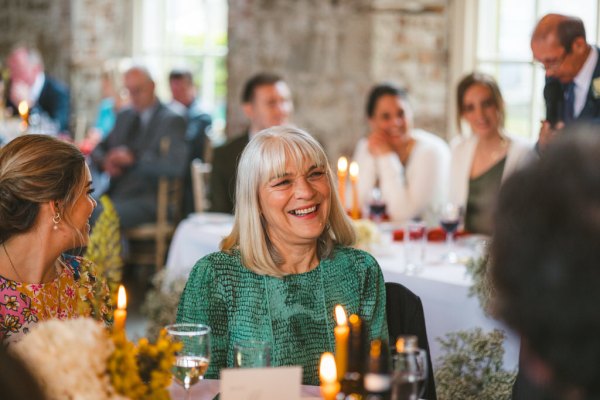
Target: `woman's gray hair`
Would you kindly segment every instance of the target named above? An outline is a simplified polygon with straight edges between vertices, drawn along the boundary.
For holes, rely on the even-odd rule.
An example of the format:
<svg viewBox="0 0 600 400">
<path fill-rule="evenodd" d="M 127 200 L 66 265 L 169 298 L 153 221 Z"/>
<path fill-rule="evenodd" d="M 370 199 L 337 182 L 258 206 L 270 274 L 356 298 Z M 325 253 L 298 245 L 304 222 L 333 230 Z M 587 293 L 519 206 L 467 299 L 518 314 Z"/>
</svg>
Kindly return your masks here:
<svg viewBox="0 0 600 400">
<path fill-rule="evenodd" d="M 326 170 L 327 179 L 331 189 L 328 223 L 318 240 L 318 259 L 329 258 L 335 245 L 352 245 L 355 240 L 355 232 L 342 206 L 336 191 L 330 166 L 323 148 L 310 134 L 297 128 L 286 126 L 277 126 L 260 131 L 247 145 L 240 158 L 237 175 L 234 225 L 232 231 L 221 243 L 221 250 L 227 252 L 239 248 L 243 265 L 257 274 L 281 277 L 285 275 L 279 267 L 283 262 L 283 256 L 279 254 L 268 238 L 264 220 L 261 215 L 258 189 L 274 176 L 279 176 L 286 172 L 286 163 L 289 159 L 299 168 L 303 168 L 307 161 Z"/>
</svg>

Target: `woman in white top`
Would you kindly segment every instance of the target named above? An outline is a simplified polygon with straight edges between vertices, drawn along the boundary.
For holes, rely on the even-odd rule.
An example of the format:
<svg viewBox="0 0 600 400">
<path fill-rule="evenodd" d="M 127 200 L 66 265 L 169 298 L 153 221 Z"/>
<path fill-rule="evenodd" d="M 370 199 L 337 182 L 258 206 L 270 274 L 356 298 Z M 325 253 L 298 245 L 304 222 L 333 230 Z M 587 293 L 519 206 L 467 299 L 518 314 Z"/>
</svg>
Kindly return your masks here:
<svg viewBox="0 0 600 400">
<path fill-rule="evenodd" d="M 378 185 L 390 219 L 394 221 L 404 221 L 414 218 L 429 218 L 434 205 L 444 200 L 446 193 L 447 174 L 449 163 L 449 149 L 445 142 L 437 136 L 422 130 L 412 129 L 413 114 L 405 91 L 389 84 L 381 84 L 372 88 L 368 98 L 366 110 L 371 130 L 367 137 L 360 140 L 355 148 L 354 159 L 360 166 L 359 199 L 362 210 L 371 200 L 374 188 Z"/>
<path fill-rule="evenodd" d="M 508 135 L 504 130 L 505 111 L 503 98 L 499 88 L 493 77 L 482 73 L 475 72 L 464 77 L 460 82 L 457 89 L 457 121 L 460 129 L 462 119 L 467 122 L 472 133 L 470 137 L 461 137 L 452 143 L 450 201 L 465 208 L 465 230 L 475 233 L 492 234 L 492 215 L 501 182 L 532 156 L 532 146 L 524 140 Z"/>
</svg>

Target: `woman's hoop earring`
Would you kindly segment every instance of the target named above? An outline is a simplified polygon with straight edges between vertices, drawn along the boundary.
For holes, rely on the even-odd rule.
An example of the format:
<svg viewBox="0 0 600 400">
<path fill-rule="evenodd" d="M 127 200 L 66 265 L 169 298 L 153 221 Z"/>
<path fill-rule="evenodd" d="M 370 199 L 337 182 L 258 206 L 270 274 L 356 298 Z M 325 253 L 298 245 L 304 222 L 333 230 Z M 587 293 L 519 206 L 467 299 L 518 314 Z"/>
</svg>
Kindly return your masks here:
<svg viewBox="0 0 600 400">
<path fill-rule="evenodd" d="M 60 223 L 61 219 L 60 213 L 57 212 L 52 219 L 54 224 L 53 229 L 53 230 L 57 230 L 58 228 L 58 224 Z"/>
</svg>

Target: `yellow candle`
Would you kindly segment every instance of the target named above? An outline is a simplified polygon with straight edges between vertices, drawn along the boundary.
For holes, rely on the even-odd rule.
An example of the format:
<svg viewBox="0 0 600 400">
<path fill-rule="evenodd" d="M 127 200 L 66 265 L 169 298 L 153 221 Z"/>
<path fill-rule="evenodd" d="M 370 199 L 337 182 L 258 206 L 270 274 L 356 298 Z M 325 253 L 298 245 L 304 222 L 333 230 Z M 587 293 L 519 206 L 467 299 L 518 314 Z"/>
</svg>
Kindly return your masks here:
<svg viewBox="0 0 600 400">
<path fill-rule="evenodd" d="M 120 331 L 124 330 L 126 324 L 127 310 L 126 312 L 127 301 L 125 289 L 123 285 L 120 285 L 118 291 L 118 298 L 117 302 L 118 304 L 117 308 L 114 313 L 114 328 L 113 326 L 114 331 Z"/>
<path fill-rule="evenodd" d="M 345 210 L 346 206 L 345 195 L 345 187 L 348 165 L 348 161 L 346 157 L 340 157 L 338 161 L 338 167 L 337 171 L 338 181 L 338 190 L 340 201 L 344 210 Z"/>
<path fill-rule="evenodd" d="M 350 178 L 352 189 L 352 202 L 351 215 L 350 213 L 352 219 L 360 219 L 360 211 L 358 203 L 358 189 L 357 184 L 358 180 L 359 168 L 358 164 L 355 162 L 351 162 L 349 170 Z"/>
<path fill-rule="evenodd" d="M 22 121 L 21 123 L 22 127 L 26 129 L 28 125 L 28 117 L 29 109 L 27 101 L 23 100 L 18 105 L 18 111 Z"/>
<path fill-rule="evenodd" d="M 337 380 L 336 363 L 333 354 L 329 352 L 325 352 L 321 357 L 320 362 L 320 367 L 321 393 L 324 400 L 334 400 L 339 392 L 340 386 Z"/>
<path fill-rule="evenodd" d="M 335 310 L 337 325 L 334 330 L 336 353 L 335 359 L 337 368 L 338 378 L 341 381 L 346 371 L 348 359 L 348 344 L 349 328 L 347 324 L 347 319 L 345 311 L 341 305 L 336 305 Z"/>
</svg>

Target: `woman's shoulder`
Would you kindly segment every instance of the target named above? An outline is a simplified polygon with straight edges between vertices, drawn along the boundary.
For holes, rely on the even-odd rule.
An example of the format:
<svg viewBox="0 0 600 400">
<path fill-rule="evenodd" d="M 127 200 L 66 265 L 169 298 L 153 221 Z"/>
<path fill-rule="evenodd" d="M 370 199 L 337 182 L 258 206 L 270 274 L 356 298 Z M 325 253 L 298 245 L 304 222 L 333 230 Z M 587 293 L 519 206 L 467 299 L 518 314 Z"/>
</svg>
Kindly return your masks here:
<svg viewBox="0 0 600 400">
<path fill-rule="evenodd" d="M 413 129 L 411 133 L 417 142 L 418 148 L 422 151 L 447 154 L 449 153 L 449 148 L 447 142 L 442 138 L 430 132 L 420 129 Z"/>
<path fill-rule="evenodd" d="M 347 246 L 336 246 L 330 258 L 331 263 L 335 266 L 343 268 L 347 271 L 349 268 L 356 271 L 367 270 L 374 268 L 379 269 L 379 266 L 375 258 L 369 253 L 363 250 Z"/>
</svg>

